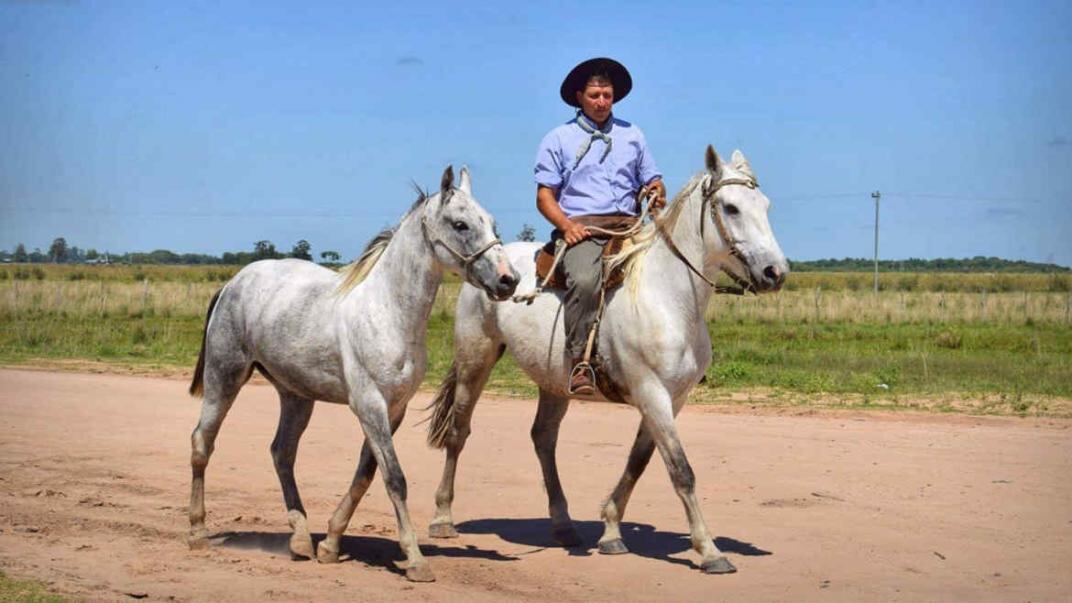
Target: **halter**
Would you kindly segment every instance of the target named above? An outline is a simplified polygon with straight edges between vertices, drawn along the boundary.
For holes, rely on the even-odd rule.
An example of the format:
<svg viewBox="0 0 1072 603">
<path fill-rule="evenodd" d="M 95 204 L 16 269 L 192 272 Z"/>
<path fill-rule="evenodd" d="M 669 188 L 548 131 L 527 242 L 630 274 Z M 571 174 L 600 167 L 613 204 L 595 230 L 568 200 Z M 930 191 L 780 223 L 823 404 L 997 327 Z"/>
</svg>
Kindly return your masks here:
<svg viewBox="0 0 1072 603">
<path fill-rule="evenodd" d="M 472 264 L 495 245 L 501 245 L 502 241 L 498 238 L 493 239 L 473 253 L 468 255 L 463 254 L 450 245 L 447 241 L 437 236 L 433 237 L 429 236 L 429 229 L 426 219 L 423 215 L 421 221 L 422 233 L 425 239 L 433 249 L 437 245 L 441 245 L 453 256 L 459 261 L 464 269 L 465 278 L 468 282 Z"/>
<path fill-rule="evenodd" d="M 753 178 L 726 178 L 709 186 L 705 184 L 702 192 L 703 196 L 703 204 L 701 208 L 701 240 L 703 239 L 705 228 L 705 214 L 710 204 L 716 227 L 720 237 L 729 249 L 729 254 L 737 259 L 747 267 L 747 262 L 739 248 L 739 242 L 731 236 L 723 221 L 721 210 L 722 202 L 718 199 L 716 194 L 718 190 L 727 185 L 742 185 L 754 190 L 758 188 L 758 184 Z M 734 287 L 718 286 L 693 265 L 674 243 L 670 234 L 660 223 L 659 227 L 663 234 L 669 248 L 689 269 L 709 285 L 714 288 L 716 293 L 725 294 L 743 295 L 749 292 L 755 293 L 756 289 L 750 275 L 747 280 L 731 271 L 724 265 L 720 266 L 721 270 L 731 278 L 738 286 Z"/>
</svg>

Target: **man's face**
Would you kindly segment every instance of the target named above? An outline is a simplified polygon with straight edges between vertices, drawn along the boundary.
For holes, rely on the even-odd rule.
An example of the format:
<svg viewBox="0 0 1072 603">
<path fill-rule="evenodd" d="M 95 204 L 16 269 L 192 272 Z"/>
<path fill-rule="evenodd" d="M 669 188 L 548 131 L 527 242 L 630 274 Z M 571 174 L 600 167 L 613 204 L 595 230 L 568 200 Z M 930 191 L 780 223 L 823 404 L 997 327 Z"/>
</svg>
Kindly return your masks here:
<svg viewBox="0 0 1072 603">
<path fill-rule="evenodd" d="M 594 121 L 603 124 L 610 116 L 614 98 L 613 86 L 603 79 L 602 81 L 589 81 L 583 91 L 576 92 L 576 97 L 585 115 Z"/>
</svg>

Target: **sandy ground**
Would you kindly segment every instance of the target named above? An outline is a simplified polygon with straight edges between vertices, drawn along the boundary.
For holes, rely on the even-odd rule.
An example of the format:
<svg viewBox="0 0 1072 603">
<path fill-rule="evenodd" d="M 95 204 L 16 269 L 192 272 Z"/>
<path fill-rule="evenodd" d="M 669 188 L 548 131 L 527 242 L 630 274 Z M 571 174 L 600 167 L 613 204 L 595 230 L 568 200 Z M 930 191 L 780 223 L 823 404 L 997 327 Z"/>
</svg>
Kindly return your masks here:
<svg viewBox="0 0 1072 603">
<path fill-rule="evenodd" d="M 207 477 L 208 521 L 217 545 L 191 552 L 184 542 L 189 481 L 189 437 L 201 403 L 186 396 L 181 380 L 0 369 L 0 568 L 13 577 L 42 579 L 55 592 L 86 600 L 344 600 L 492 601 L 943 600 L 1068 601 L 1072 592 L 1072 421 L 927 415 L 831 413 L 815 416 L 731 414 L 704 407 L 688 407 L 678 421 L 708 523 L 740 572 L 721 576 L 702 575 L 688 544 L 686 520 L 661 463 L 654 459 L 632 498 L 623 531 L 633 554 L 601 557 L 594 549 L 599 534 L 598 507 L 621 471 L 638 420 L 634 410 L 615 405 L 575 403 L 564 423 L 559 446 L 560 471 L 585 547 L 569 550 L 551 546 L 544 493 L 527 431 L 536 406 L 528 400 L 485 399 L 477 410 L 472 437 L 462 459 L 454 514 L 462 535 L 457 540 L 420 540 L 438 579 L 434 584 L 408 584 L 393 564 L 400 556 L 393 513 L 379 479 L 359 508 L 343 543 L 344 563 L 291 562 L 286 550 L 287 524 L 268 448 L 278 416 L 274 390 L 264 385 L 247 385 L 225 423 Z M 318 539 L 352 473 L 362 433 L 347 407 L 320 404 L 302 443 L 296 473 Z M 424 446 L 420 410 L 429 396 L 421 395 L 395 439 L 409 485 L 410 510 L 423 535 L 432 512 L 442 455 Z"/>
</svg>

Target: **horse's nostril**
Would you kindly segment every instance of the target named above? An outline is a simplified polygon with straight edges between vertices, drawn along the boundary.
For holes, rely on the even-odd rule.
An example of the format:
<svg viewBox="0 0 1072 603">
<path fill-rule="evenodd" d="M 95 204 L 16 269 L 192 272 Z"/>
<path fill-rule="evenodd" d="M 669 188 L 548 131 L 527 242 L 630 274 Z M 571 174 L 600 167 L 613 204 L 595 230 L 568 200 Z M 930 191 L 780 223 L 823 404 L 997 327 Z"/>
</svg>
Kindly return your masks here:
<svg viewBox="0 0 1072 603">
<path fill-rule="evenodd" d="M 508 274 L 500 276 L 499 283 L 500 288 L 504 290 L 512 290 L 518 283 L 518 279 L 511 275 Z"/>
<path fill-rule="evenodd" d="M 763 271 L 764 276 L 776 283 L 780 281 L 782 276 L 779 270 L 772 265 L 768 265 L 770 266 L 765 267 Z"/>
</svg>

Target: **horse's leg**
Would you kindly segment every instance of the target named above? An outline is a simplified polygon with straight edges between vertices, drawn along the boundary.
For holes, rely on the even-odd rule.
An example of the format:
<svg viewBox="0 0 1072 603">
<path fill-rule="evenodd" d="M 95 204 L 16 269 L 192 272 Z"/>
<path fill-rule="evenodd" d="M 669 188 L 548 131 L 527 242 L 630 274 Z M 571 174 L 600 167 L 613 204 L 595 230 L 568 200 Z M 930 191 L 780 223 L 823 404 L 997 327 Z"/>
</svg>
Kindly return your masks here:
<svg viewBox="0 0 1072 603">
<path fill-rule="evenodd" d="M 385 409 L 362 410 L 370 415 L 367 419 L 359 415 L 366 438 L 362 448 L 359 463 L 349 491 L 342 499 L 330 521 L 327 535 L 319 544 L 317 550 L 318 561 L 326 563 L 338 561 L 339 543 L 360 500 L 366 492 L 379 465 L 384 465 L 385 485 L 395 508 L 399 529 L 399 543 L 407 559 L 406 576 L 410 581 L 427 582 L 434 581 L 434 575 L 419 549 L 406 504 L 407 486 L 395 454 L 391 437 L 404 417 L 404 409 L 396 416 L 390 418 L 389 427 Z"/>
<path fill-rule="evenodd" d="M 676 492 L 684 504 L 690 529 L 692 547 L 702 556 L 701 567 L 705 573 L 731 573 L 737 570 L 715 545 L 700 511 L 700 507 L 695 495 L 695 478 L 680 441 L 675 424 L 675 406 L 682 404 L 683 400 L 671 401 L 665 392 L 658 391 L 640 398 L 639 408 L 643 416 L 644 428 L 652 437 L 665 463 Z"/>
<path fill-rule="evenodd" d="M 487 339 L 465 342 L 464 351 L 458 349 L 453 376 L 452 409 L 449 416 L 450 424 L 444 432 L 442 444 L 447 451 L 441 480 L 435 495 L 436 512 L 429 526 L 429 535 L 434 538 L 453 538 L 458 536 L 452 517 L 452 505 L 454 497 L 454 485 L 458 460 L 470 433 L 470 423 L 475 406 L 490 374 L 501 353 L 498 343 Z M 443 387 L 452 387 L 448 381 Z"/>
<path fill-rule="evenodd" d="M 317 560 L 322 563 L 334 563 L 339 561 L 339 543 L 352 518 L 357 506 L 367 491 L 376 472 L 378 465 L 367 437 L 361 448 L 358 464 L 352 483 L 338 505 L 329 522 L 327 534 L 317 547 Z M 392 435 L 401 422 L 401 417 L 391 423 Z"/>
<path fill-rule="evenodd" d="M 366 394 L 350 405 L 358 416 L 376 462 L 382 468 L 386 490 L 395 510 L 399 533 L 399 543 L 407 560 L 406 576 L 410 581 L 421 582 L 430 582 L 435 580 L 432 570 L 420 551 L 415 531 L 407 508 L 407 484 L 393 445 L 393 420 L 389 420 L 389 414 L 392 410 L 400 423 L 405 411 L 405 401 L 390 409 L 387 402 L 381 398 Z"/>
<path fill-rule="evenodd" d="M 552 524 L 552 536 L 556 542 L 566 547 L 578 546 L 582 543 L 569 515 L 568 504 L 564 495 L 558 473 L 555 453 L 560 424 L 568 409 L 569 399 L 555 396 L 540 389 L 538 411 L 530 432 L 541 467 L 549 503 L 549 512 Z"/>
<path fill-rule="evenodd" d="M 191 548 L 200 548 L 206 546 L 208 533 L 205 526 L 204 479 L 205 471 L 214 447 L 215 441 L 222 423 L 240 389 L 249 376 L 251 368 L 244 362 L 229 362 L 227 366 L 218 366 L 214 363 L 206 363 L 204 379 L 204 394 L 200 418 L 191 436 L 191 461 L 192 475 L 190 504 L 188 510 L 191 527 L 188 542 Z"/>
<path fill-rule="evenodd" d="M 314 404 L 313 400 L 300 397 L 280 389 L 280 417 L 276 434 L 271 445 L 271 452 L 274 464 L 280 483 L 287 512 L 288 522 L 292 530 L 289 547 L 293 559 L 312 559 L 314 555 L 311 536 L 308 529 L 306 513 L 295 481 L 293 469 L 299 441 L 310 420 Z"/>
<path fill-rule="evenodd" d="M 633 490 L 637 481 L 644 471 L 655 449 L 655 443 L 646 429 L 642 420 L 635 439 L 624 471 L 612 493 L 603 506 L 601 514 L 605 524 L 604 532 L 599 541 L 599 552 L 603 554 L 620 554 L 629 552 L 620 534 L 620 523 Z"/>
<path fill-rule="evenodd" d="M 329 522 L 327 533 L 324 539 L 320 541 L 317 547 L 317 560 L 322 563 L 335 563 L 339 561 L 339 543 L 343 534 L 347 528 L 357 505 L 366 492 L 376 472 L 377 464 L 367 439 L 362 445 L 358 465 L 352 483 L 338 505 Z"/>
</svg>

